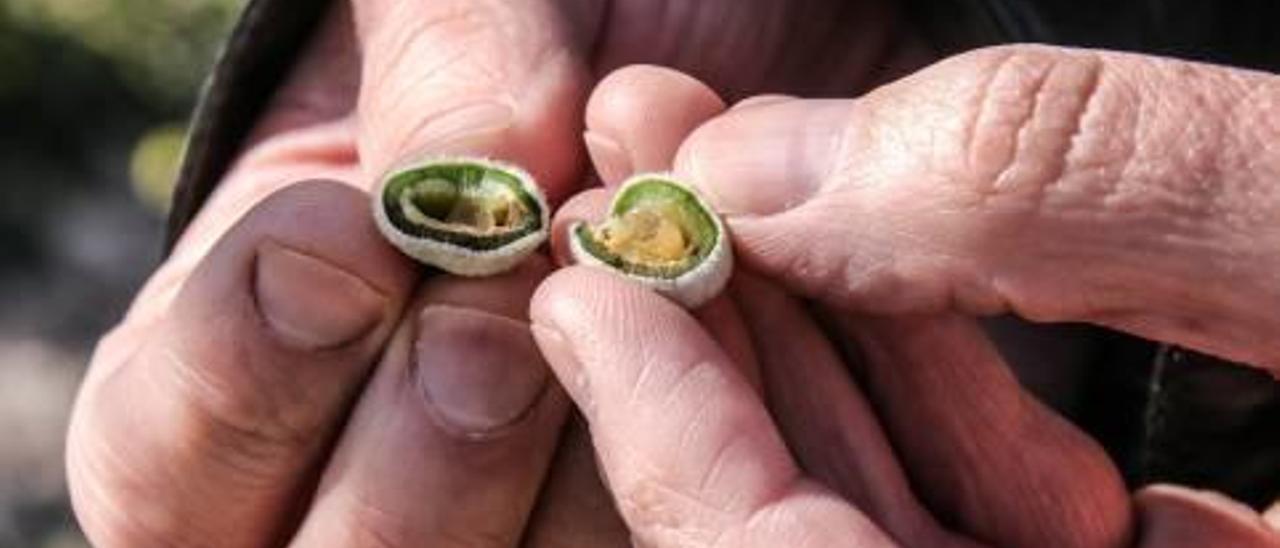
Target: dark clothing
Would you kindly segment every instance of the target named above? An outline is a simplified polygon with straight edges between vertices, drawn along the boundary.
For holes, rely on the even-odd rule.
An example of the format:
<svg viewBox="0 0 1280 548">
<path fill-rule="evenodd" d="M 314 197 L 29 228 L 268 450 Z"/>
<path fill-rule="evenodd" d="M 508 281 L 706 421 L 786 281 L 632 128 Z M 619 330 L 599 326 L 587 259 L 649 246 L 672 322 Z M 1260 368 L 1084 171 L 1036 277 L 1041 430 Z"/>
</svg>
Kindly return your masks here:
<svg viewBox="0 0 1280 548">
<path fill-rule="evenodd" d="M 1105 349 L 1086 379 L 1084 411 L 1067 414 L 1102 442 L 1133 486 L 1165 481 L 1218 490 L 1260 507 L 1280 498 L 1280 384 L 1260 371 L 1113 333 L 1104 333 Z M 1069 2 L 1021 0 L 910 0 L 910 13 L 939 51 L 948 52 L 1005 42 L 1041 42 L 1130 50 L 1271 70 L 1280 69 L 1280 34 L 1272 30 L 1280 5 L 1268 0 L 1208 2 L 1201 0 L 1080 0 Z M 169 225 L 170 246 L 228 169 L 245 138 L 323 15 L 328 3 L 318 0 L 251 0 L 214 72 L 197 110 Z"/>
</svg>

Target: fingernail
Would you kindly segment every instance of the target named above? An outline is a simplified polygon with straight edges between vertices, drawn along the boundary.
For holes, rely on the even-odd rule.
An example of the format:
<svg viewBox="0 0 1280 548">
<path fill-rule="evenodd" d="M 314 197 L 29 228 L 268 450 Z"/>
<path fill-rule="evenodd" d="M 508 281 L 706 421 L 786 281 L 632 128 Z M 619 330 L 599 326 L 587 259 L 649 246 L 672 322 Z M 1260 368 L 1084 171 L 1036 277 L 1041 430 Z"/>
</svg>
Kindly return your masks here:
<svg viewBox="0 0 1280 548">
<path fill-rule="evenodd" d="M 266 242 L 257 247 L 254 286 L 257 307 L 265 322 L 286 344 L 303 350 L 320 350 L 340 347 L 361 339 L 378 325 L 387 309 L 387 297 L 355 274 L 314 256 L 271 242 Z"/>
<path fill-rule="evenodd" d="M 418 318 L 414 358 L 420 386 L 434 415 L 446 430 L 468 437 L 485 437 L 517 423 L 530 413 L 546 389 L 549 373 L 526 324 L 503 316 L 477 310 L 444 305 L 432 305 L 425 308 Z"/>
<path fill-rule="evenodd" d="M 845 101 L 784 101 L 761 104 L 725 115 L 696 133 L 679 156 L 677 172 L 689 178 L 699 187 L 718 210 L 727 215 L 771 215 L 795 208 L 809 200 L 823 185 L 838 162 L 842 141 L 849 123 L 849 103 Z"/>
<path fill-rule="evenodd" d="M 616 185 L 631 175 L 634 168 L 629 154 L 617 141 L 605 135 L 588 130 L 583 137 L 588 153 L 597 172 L 606 185 Z"/>
<path fill-rule="evenodd" d="M 538 347 L 550 365 L 555 371 L 566 391 L 584 413 L 589 417 L 594 408 L 586 374 L 572 347 L 558 329 L 533 323 L 531 330 Z"/>
<path fill-rule="evenodd" d="M 765 94 L 763 95 L 758 95 L 746 98 L 734 104 L 729 110 L 736 111 L 761 106 L 789 101 L 796 99 L 792 96 L 780 94 Z"/>
<path fill-rule="evenodd" d="M 1263 517 L 1270 527 L 1276 531 L 1280 531 L 1280 501 L 1276 501 L 1264 514 Z"/>
</svg>

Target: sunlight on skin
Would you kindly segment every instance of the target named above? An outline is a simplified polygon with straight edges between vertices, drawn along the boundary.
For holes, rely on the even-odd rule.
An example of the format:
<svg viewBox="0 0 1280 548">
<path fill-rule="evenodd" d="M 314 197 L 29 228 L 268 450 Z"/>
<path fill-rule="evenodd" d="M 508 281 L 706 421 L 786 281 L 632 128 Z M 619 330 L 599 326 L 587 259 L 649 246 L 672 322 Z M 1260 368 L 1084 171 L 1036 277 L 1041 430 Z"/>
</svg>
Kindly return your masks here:
<svg viewBox="0 0 1280 548">
<path fill-rule="evenodd" d="M 584 119 L 597 169 L 606 180 L 639 169 L 683 171 L 726 204 L 755 187 L 773 194 L 745 197 L 737 205 L 799 204 L 805 199 L 786 193 L 835 183 L 791 177 L 784 186 L 757 182 L 784 169 L 814 174 L 829 166 L 804 164 L 832 151 L 781 147 L 806 154 L 790 164 L 765 155 L 733 161 L 793 140 L 780 112 L 809 116 L 816 130 L 847 122 L 847 103 L 767 102 L 742 108 L 704 126 L 725 104 L 758 93 L 852 97 L 930 60 L 928 52 L 889 2 L 616 1 L 607 11 L 600 2 L 457 0 L 414 2 L 362 0 L 336 10 L 272 104 L 240 159 L 123 322 L 100 346 L 79 397 L 68 443 L 72 499 L 88 536 L 100 544 L 182 543 L 215 535 L 230 544 L 263 545 L 293 536 L 298 522 L 309 523 L 299 545 L 324 545 L 327 539 L 415 544 L 445 538 L 466 546 L 495 539 L 515 545 L 544 507 L 572 508 L 599 536 L 571 540 L 581 546 L 625 546 L 631 542 L 610 505 L 568 505 L 564 499 L 603 500 L 595 469 L 552 457 L 568 410 L 532 350 L 532 336 L 591 425 L 594 438 L 569 437 L 570 453 L 593 441 L 623 514 L 641 538 L 663 545 L 703 541 L 828 546 L 850 537 L 887 545 L 894 535 L 967 542 L 963 535 L 994 532 L 996 538 L 1053 543 L 1055 527 L 1088 532 L 1076 542 L 1124 538 L 1130 522 L 1081 525 L 1092 514 L 1034 515 L 1008 529 L 946 503 L 973 493 L 983 505 L 1009 498 L 942 479 L 915 485 L 956 530 L 946 532 L 919 515 L 876 521 L 801 467 L 760 397 L 763 361 L 734 301 L 722 297 L 691 316 L 669 302 L 611 278 L 574 269 L 556 275 L 534 297 L 531 335 L 525 305 L 551 267 L 543 262 L 501 279 L 465 283 L 439 276 L 422 286 L 419 270 L 383 243 L 367 216 L 367 191 L 386 172 L 429 153 L 488 156 L 525 166 L 557 205 L 585 184 Z M 832 235 L 799 220 L 769 226 L 733 220 L 752 264 L 796 290 L 846 306 L 861 297 L 860 288 L 830 287 L 834 263 L 801 254 L 818 249 L 850 265 L 847 243 L 883 245 L 914 230 Z M 876 155 L 836 164 L 846 184 L 868 173 L 906 175 L 924 163 L 913 153 L 919 119 L 968 119 L 911 109 L 946 107 L 947 101 L 921 101 L 944 88 L 912 84 L 952 74 L 935 70 L 864 98 L 881 116 L 863 118 Z M 860 206 L 896 213 L 860 227 L 899 227 L 923 206 L 889 194 L 831 208 L 847 217 Z M 661 64 L 683 71 L 605 79 L 636 88 L 592 91 L 612 69 L 637 63 Z M 885 481 L 868 500 L 914 500 L 905 483 Z M 968 347 L 989 373 L 1002 365 L 981 345 Z M 1000 306 L 983 294 L 958 292 L 960 302 L 979 307 Z M 927 293 L 955 280 L 942 274 L 914 285 Z M 644 86 L 673 92 L 645 109 Z M 885 283 L 872 297 L 893 305 L 896 285 Z M 941 231 L 938 245 L 963 243 L 964 232 Z M 942 302 L 908 291 L 897 305 Z M 435 381 L 501 390 L 440 390 Z M 1062 452 L 1091 457 L 1067 434 Z M 825 200 L 858 196 L 858 184 L 847 192 L 817 193 Z M 753 121 L 718 140 L 707 137 L 744 120 Z M 520 383 L 494 383 L 506 369 L 520 373 Z M 538 498 L 545 475 L 563 483 L 544 487 L 556 500 Z M 406 435 L 387 440 L 380 417 Z M 401 465 L 428 471 L 405 483 Z M 1001 401 L 1017 400 L 1016 386 L 1005 382 Z M 912 347 L 882 353 L 921 360 Z M 714 153 L 695 150 L 713 140 L 727 144 Z M 1035 180 L 1037 164 L 1010 173 Z M 1082 87 L 1068 69 L 1065 90 Z M 484 371 L 455 367 L 458 363 L 484 363 Z M 962 62 L 944 66 L 971 77 Z M 952 435 L 975 426 L 958 420 Z M 886 463 L 864 453 L 855 462 Z M 1047 415 L 1030 413 L 1026 428 Z M 1035 475 L 1008 474 L 1011 483 Z"/>
<path fill-rule="evenodd" d="M 657 1 L 642 7 L 685 19 L 679 29 L 634 10 L 640 3 L 617 3 L 608 20 L 599 2 L 552 3 L 457 0 L 418 3 L 364 0 L 335 11 L 259 122 L 244 153 L 135 302 L 126 321 L 103 341 L 79 398 L 71 432 L 69 466 L 75 507 L 89 537 L 101 543 L 177 542 L 206 530 L 229 532 L 228 543 L 259 544 L 286 532 L 315 476 L 310 464 L 327 460 L 327 440 L 357 434 L 337 432 L 279 451 L 258 447 L 269 438 L 209 434 L 269 408 L 288 409 L 291 424 L 313 424 L 318 432 L 341 425 L 353 404 L 394 407 L 400 404 L 356 391 L 372 365 L 371 353 L 384 345 L 401 317 L 416 318 L 414 310 L 403 310 L 416 272 L 375 245 L 351 249 L 366 234 L 343 217 L 305 216 L 325 220 L 299 236 L 288 219 L 309 207 L 347 199 L 331 184 L 292 186 L 296 182 L 323 178 L 365 191 L 385 171 L 423 154 L 476 154 L 518 163 L 534 173 L 551 199 L 559 203 L 581 185 L 583 150 L 579 142 L 585 101 L 597 78 L 618 64 L 653 62 L 677 66 L 718 83 L 731 96 L 776 89 L 808 93 L 847 93 L 865 88 L 884 58 L 902 58 L 887 45 L 916 43 L 890 38 L 892 11 L 875 2 L 852 8 L 840 3 L 792 4 L 806 20 L 832 30 L 823 40 L 794 34 L 796 25 L 773 25 L 762 34 L 758 21 L 804 22 L 763 3 L 733 5 L 734 22 L 725 21 L 712 11 L 682 12 Z M 318 361 L 309 349 L 279 356 L 269 333 L 254 337 L 253 287 L 238 276 L 253 263 L 254 241 L 282 241 L 292 246 L 259 266 L 321 277 L 331 287 L 364 285 L 373 290 L 364 308 L 370 319 L 321 325 L 300 286 L 272 281 L 260 287 L 303 302 L 285 307 L 294 317 L 273 324 L 288 327 L 287 340 L 316 343 L 347 329 L 374 325 L 336 367 L 303 369 L 322 378 L 306 384 L 319 392 L 297 395 L 287 383 L 253 384 Z M 213 324 L 226 336 L 240 332 L 237 354 L 217 353 L 206 344 L 176 347 L 158 338 L 206 330 Z M 727 37 L 755 57 L 787 48 L 770 66 L 744 64 L 726 50 L 708 59 L 693 54 Z M 266 375 L 224 376 L 239 367 L 232 357 L 278 356 L 256 364 Z M 159 390 L 171 377 L 146 374 L 166 369 L 200 381 L 180 390 Z M 208 463 L 235 463 L 235 469 L 270 470 L 271 486 Z M 828 50 L 829 72 L 796 70 Z M 580 520 L 616 521 L 610 508 L 595 507 Z M 574 485 L 594 485 L 571 477 L 595 472 L 587 469 L 557 476 Z M 584 545 L 623 544 L 627 539 L 611 534 Z M 156 461 L 165 463 L 159 476 L 137 475 Z M 128 516 L 110 510 L 122 506 L 150 510 Z M 230 499 L 238 510 L 212 513 L 195 508 L 226 507 Z M 135 412 L 105 403 L 128 397 Z M 659 50 L 651 47 L 655 39 L 681 46 Z M 468 299 L 486 299 L 484 290 L 468 289 Z M 128 468 L 105 465 L 127 454 Z M 147 426 L 141 417 L 172 417 Z M 340 266 L 341 274 L 325 273 L 325 264 Z M 568 497 L 580 496 L 573 490 L 551 490 Z M 297 202 L 295 210 L 272 195 Z M 433 511 L 416 504 L 411 512 Z"/>
</svg>

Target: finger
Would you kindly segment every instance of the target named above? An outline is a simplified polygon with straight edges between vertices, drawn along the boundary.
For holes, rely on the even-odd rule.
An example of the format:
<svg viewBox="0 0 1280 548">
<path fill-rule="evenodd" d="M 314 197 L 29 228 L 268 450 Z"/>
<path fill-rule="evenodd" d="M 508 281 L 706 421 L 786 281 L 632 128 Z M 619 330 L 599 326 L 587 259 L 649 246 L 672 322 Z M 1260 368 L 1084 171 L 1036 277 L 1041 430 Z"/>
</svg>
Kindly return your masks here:
<svg viewBox="0 0 1280 548">
<path fill-rule="evenodd" d="M 842 306 L 877 312 L 934 312 L 955 307 L 974 314 L 1012 311 L 1034 320 L 1087 320 L 1239 360 L 1280 367 L 1280 347 L 1270 343 L 1280 321 L 1272 312 L 1280 302 L 1276 218 L 1280 188 L 1270 182 L 1280 163 L 1271 146 L 1276 108 L 1270 99 L 1278 81 L 1270 75 L 1132 55 L 1022 46 L 984 50 L 950 59 L 856 101 L 806 101 L 774 104 L 732 112 L 703 127 L 683 146 L 677 172 L 697 181 L 725 212 L 744 260 L 798 289 Z"/>
<path fill-rule="evenodd" d="M 801 477 L 756 393 L 702 328 L 676 304 L 594 269 L 573 268 L 552 275 L 535 295 L 531 310 L 536 340 L 556 374 L 588 419 L 605 475 L 627 523 L 642 543 L 653 546 L 717 545 L 736 546 L 826 546 L 864 541 L 867 545 L 888 545 L 888 539 L 865 518 L 832 494 Z"/>
<path fill-rule="evenodd" d="M 753 96 L 734 103 L 729 110 L 741 110 L 754 107 L 787 102 L 798 100 L 799 97 L 792 95 L 771 93 Z"/>
<path fill-rule="evenodd" d="M 706 84 L 678 71 L 662 67 L 639 65 L 620 69 L 607 76 L 594 90 L 588 103 L 585 140 L 594 165 L 606 184 L 616 188 L 625 178 L 640 172 L 669 171 L 680 143 L 697 127 L 726 109 L 723 101 Z M 693 313 L 755 386 L 759 386 L 759 374 L 744 325 L 734 304 L 727 299 L 717 298 Z M 553 221 L 553 243 L 557 256 L 568 258 L 568 230 L 576 221 L 597 222 L 606 216 L 609 192 L 590 191 L 574 199 Z"/>
<path fill-rule="evenodd" d="M 606 184 L 615 186 L 634 172 L 668 170 L 677 146 L 692 129 L 724 108 L 717 96 L 702 84 L 675 71 L 654 67 L 634 67 L 615 72 L 597 86 L 587 107 L 587 131 L 583 137 L 598 172 Z M 599 472 L 591 455 L 590 438 L 569 439 L 550 473 L 543 502 L 532 522 L 528 546 L 591 546 L 630 545 L 629 538 L 612 503 L 592 502 L 609 498 L 599 481 Z M 596 222 L 604 217 L 611 192 L 595 188 L 574 196 L 557 212 L 552 231 L 552 249 L 561 264 L 570 264 L 567 241 L 569 227 L 578 222 Z M 738 363 L 754 370 L 754 361 L 745 332 L 733 304 L 726 299 L 716 299 L 697 313 Z M 591 528 L 576 524 L 600 524 Z"/>
<path fill-rule="evenodd" d="M 1085 416 L 1093 405 L 1088 388 L 1103 363 L 1106 337 L 1115 335 L 1099 327 L 1077 324 L 1038 324 L 1007 315 L 984 320 L 979 324 L 1025 389 L 1057 412 L 1074 421 Z"/>
<path fill-rule="evenodd" d="M 402 257 L 383 242 L 367 213 L 367 194 L 335 182 L 312 182 L 287 188 L 259 204 L 222 239 L 183 284 L 163 318 L 148 328 L 143 345 L 122 352 L 109 348 L 119 337 L 104 342 L 103 359 L 116 358 L 121 363 L 94 363 L 103 372 L 83 385 L 68 438 L 68 471 L 72 499 L 86 534 L 97 546 L 196 545 L 215 537 L 225 546 L 259 546 L 277 542 L 290 526 L 283 520 L 309 492 L 309 482 L 404 305 L 415 276 Z"/>
<path fill-rule="evenodd" d="M 1280 531 L 1268 525 L 1251 509 L 1220 495 L 1172 486 L 1163 485 L 1145 488 L 1135 496 L 1136 505 L 1141 515 L 1142 529 L 1139 546 L 1143 548 L 1188 548 L 1206 546 L 1229 548 L 1263 548 L 1280 546 Z"/>
<path fill-rule="evenodd" d="M 590 436 L 585 423 L 580 416 L 574 416 L 562 434 L 562 440 L 531 518 L 522 546 L 533 548 L 626 548 L 632 546 L 629 531 L 619 515 L 607 490 L 600 477 Z"/>
<path fill-rule="evenodd" d="M 584 435 L 575 440 L 571 426 L 570 434 L 552 467 L 538 511 L 531 523 L 529 546 L 593 546 L 630 545 L 629 533 L 612 526 L 621 521 L 611 501 L 606 504 L 592 502 L 601 499 L 609 501 L 609 496 L 600 485 L 599 471 L 593 458 L 590 438 Z M 720 296 L 696 312 L 699 321 L 742 370 L 754 386 L 760 387 L 759 374 L 751 344 L 734 302 Z M 604 216 L 612 191 L 604 189 L 591 189 L 574 195 L 558 210 L 552 224 L 552 253 L 560 264 L 572 264 L 568 243 L 569 228 L 577 222 L 595 222 Z"/>
<path fill-rule="evenodd" d="M 920 497 L 942 518 L 962 532 L 1001 546 L 1126 546 L 1133 526 L 1127 491 L 1114 465 L 1094 441 L 1025 392 L 974 319 L 956 316 L 867 318 L 844 315 L 836 319 L 839 336 L 849 354 Z"/>
<path fill-rule="evenodd" d="M 606 185 L 615 186 L 634 173 L 669 171 L 679 145 L 693 130 L 725 109 L 724 103 L 709 87 L 693 78 L 675 70 L 653 66 L 640 65 L 620 69 L 610 74 L 599 83 L 587 103 L 585 143 L 595 169 Z"/>
<path fill-rule="evenodd" d="M 742 370 L 754 386 L 760 387 L 760 375 L 749 336 L 736 305 L 724 296 L 719 296 L 692 313 Z M 605 217 L 612 191 L 607 189 L 591 189 L 572 196 L 557 212 L 552 222 L 551 242 L 553 255 L 559 264 L 566 265 L 573 264 L 569 245 L 570 229 L 578 222 L 594 223 Z"/>
<path fill-rule="evenodd" d="M 767 401 L 783 435 L 804 470 L 851 502 L 895 539 L 907 546 L 959 546 L 963 541 L 944 531 L 913 495 L 906 478 L 876 416 L 828 340 L 800 303 L 758 277 L 740 272 L 733 288 L 733 296 L 740 305 L 759 357 Z"/>
<path fill-rule="evenodd" d="M 552 255 L 559 266 L 568 266 L 574 264 L 570 246 L 571 228 L 578 223 L 597 223 L 606 216 L 612 195 L 612 191 L 602 188 L 591 188 L 576 194 L 567 200 L 554 214 L 550 236 Z"/>
<path fill-rule="evenodd" d="M 427 2 L 374 1 L 358 3 L 355 10 L 357 33 L 364 53 L 359 110 L 361 159 L 370 177 L 377 178 L 396 167 L 429 155 L 462 154 L 495 157 L 524 167 L 534 175 L 554 202 L 566 196 L 577 178 L 579 147 L 572 146 L 581 132 L 580 114 L 585 95 L 587 73 L 578 51 L 583 32 L 574 27 L 579 10 L 590 9 L 590 4 L 579 2 L 564 6 L 551 0 L 509 1 L 448 0 Z"/>
<path fill-rule="evenodd" d="M 193 184 L 177 189 L 170 229 L 180 238 L 164 263 L 141 289 L 126 318 L 130 324 L 151 324 L 166 311 L 187 277 L 213 246 L 242 217 L 265 198 L 298 181 L 324 179 L 360 183 L 350 112 L 356 107 L 356 83 L 359 79 L 359 60 L 349 5 L 335 1 L 310 43 L 304 48 L 295 66 L 270 101 L 244 145 L 244 150 L 231 164 L 222 180 L 205 196 L 196 194 Z M 193 164 L 202 160 L 192 156 Z"/>
<path fill-rule="evenodd" d="M 523 306 L 550 267 L 543 260 L 531 260 L 515 271 L 485 280 L 437 278 L 425 285 L 419 301 L 401 325 L 349 421 L 294 544 L 298 546 L 518 546 L 568 410 L 567 400 L 554 384 L 532 340 Z"/>
</svg>

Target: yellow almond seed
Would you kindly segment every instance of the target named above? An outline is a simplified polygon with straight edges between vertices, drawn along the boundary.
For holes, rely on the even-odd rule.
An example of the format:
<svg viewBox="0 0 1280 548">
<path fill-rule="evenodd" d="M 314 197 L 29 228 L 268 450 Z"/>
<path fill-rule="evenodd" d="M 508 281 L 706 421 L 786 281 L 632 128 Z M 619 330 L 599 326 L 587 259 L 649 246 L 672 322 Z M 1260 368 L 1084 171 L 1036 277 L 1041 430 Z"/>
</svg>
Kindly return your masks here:
<svg viewBox="0 0 1280 548">
<path fill-rule="evenodd" d="M 680 261 L 689 255 L 688 239 L 679 224 L 669 217 L 670 213 L 657 211 L 650 209 L 637 209 L 628 212 L 605 228 L 602 232 L 604 243 L 614 253 L 634 262 L 660 264 Z"/>
</svg>

